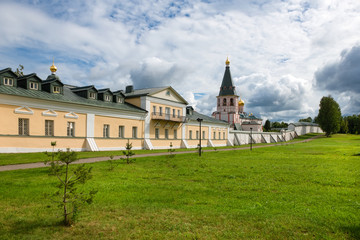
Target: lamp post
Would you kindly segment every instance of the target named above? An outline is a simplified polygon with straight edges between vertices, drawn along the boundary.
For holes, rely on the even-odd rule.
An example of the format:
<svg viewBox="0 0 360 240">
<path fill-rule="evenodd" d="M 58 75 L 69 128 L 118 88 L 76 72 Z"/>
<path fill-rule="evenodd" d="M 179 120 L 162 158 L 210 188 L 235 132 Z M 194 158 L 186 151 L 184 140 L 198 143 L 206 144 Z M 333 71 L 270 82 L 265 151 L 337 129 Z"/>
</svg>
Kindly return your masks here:
<svg viewBox="0 0 360 240">
<path fill-rule="evenodd" d="M 252 150 L 252 141 L 253 143 L 252 138 L 252 128 L 250 128 L 250 133 L 251 131 L 250 138 L 251 136 L 250 147 L 251 152 Z"/>
<path fill-rule="evenodd" d="M 202 136 L 201 131 L 201 122 L 204 120 L 200 118 L 197 118 L 197 120 L 199 123 L 199 130 L 200 128 L 199 133 L 200 137 L 199 142 L 199 155 L 201 158 L 201 134 Z"/>
</svg>

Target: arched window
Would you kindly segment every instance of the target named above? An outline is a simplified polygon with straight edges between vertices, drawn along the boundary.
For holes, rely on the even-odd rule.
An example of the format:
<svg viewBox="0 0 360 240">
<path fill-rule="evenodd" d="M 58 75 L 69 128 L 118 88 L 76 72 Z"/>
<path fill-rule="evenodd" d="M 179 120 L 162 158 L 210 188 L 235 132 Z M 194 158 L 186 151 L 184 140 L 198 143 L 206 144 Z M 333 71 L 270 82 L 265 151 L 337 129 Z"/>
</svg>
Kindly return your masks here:
<svg viewBox="0 0 360 240">
<path fill-rule="evenodd" d="M 227 105 L 226 100 L 226 98 L 224 98 L 223 101 L 223 106 L 226 106 Z"/>
<path fill-rule="evenodd" d="M 220 99 L 218 97 L 218 106 L 220 106 Z"/>
<path fill-rule="evenodd" d="M 230 106 L 234 106 L 234 102 L 232 97 L 230 100 Z"/>
</svg>

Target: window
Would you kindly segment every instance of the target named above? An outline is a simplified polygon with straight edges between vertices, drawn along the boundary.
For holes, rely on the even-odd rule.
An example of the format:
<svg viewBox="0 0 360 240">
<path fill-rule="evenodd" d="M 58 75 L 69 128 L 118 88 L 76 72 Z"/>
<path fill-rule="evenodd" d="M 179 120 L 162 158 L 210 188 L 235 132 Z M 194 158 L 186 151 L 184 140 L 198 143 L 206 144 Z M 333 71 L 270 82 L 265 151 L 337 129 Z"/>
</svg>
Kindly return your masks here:
<svg viewBox="0 0 360 240">
<path fill-rule="evenodd" d="M 153 115 L 156 115 L 156 106 L 153 106 Z"/>
<path fill-rule="evenodd" d="M 137 138 L 137 127 L 132 127 L 132 138 Z"/>
<path fill-rule="evenodd" d="M 61 92 L 61 88 L 58 86 L 54 86 L 53 89 L 53 93 L 60 93 Z"/>
<path fill-rule="evenodd" d="M 225 132 L 223 132 L 223 139 L 225 139 Z"/>
<path fill-rule="evenodd" d="M 18 127 L 19 135 L 29 135 L 29 119 L 19 118 L 18 121 Z"/>
<path fill-rule="evenodd" d="M 30 89 L 37 90 L 38 90 L 38 83 L 34 82 L 30 82 Z"/>
<path fill-rule="evenodd" d="M 170 96 L 170 91 L 168 91 L 170 90 L 166 91 L 166 95 L 169 96 Z"/>
<path fill-rule="evenodd" d="M 119 136 L 118 134 L 119 138 L 124 138 L 124 126 L 119 126 Z"/>
<path fill-rule="evenodd" d="M 220 99 L 218 97 L 217 105 L 220 106 Z"/>
<path fill-rule="evenodd" d="M 172 112 L 173 112 L 173 116 L 175 119 L 176 115 L 176 110 L 174 108 Z"/>
<path fill-rule="evenodd" d="M 158 139 L 159 139 L 159 128 L 155 128 L 155 138 Z"/>
<path fill-rule="evenodd" d="M 199 131 L 196 131 L 196 139 L 199 139 Z"/>
<path fill-rule="evenodd" d="M 174 139 L 177 139 L 177 130 L 175 128 L 174 133 Z"/>
<path fill-rule="evenodd" d="M 13 86 L 13 79 L 12 78 L 8 78 L 4 77 L 4 85 L 11 86 Z"/>
<path fill-rule="evenodd" d="M 214 130 L 213 135 L 213 139 L 216 139 L 216 132 Z"/>
<path fill-rule="evenodd" d="M 104 124 L 103 127 L 103 137 L 105 138 L 109 138 L 109 136 L 110 126 L 108 124 Z"/>
<path fill-rule="evenodd" d="M 111 101 L 111 96 L 109 95 L 105 95 L 105 101 Z"/>
<path fill-rule="evenodd" d="M 96 93 L 92 92 L 89 93 L 89 98 L 92 99 L 96 99 Z"/>
<path fill-rule="evenodd" d="M 205 137 L 205 131 L 202 131 L 202 139 L 205 139 L 206 135 Z"/>
<path fill-rule="evenodd" d="M 232 98 L 230 98 L 230 106 L 234 106 L 234 102 Z"/>
<path fill-rule="evenodd" d="M 75 122 L 67 122 L 67 136 L 72 137 L 76 136 L 75 135 Z"/>
<path fill-rule="evenodd" d="M 165 129 L 165 139 L 169 139 L 169 133 L 168 129 Z"/>
<path fill-rule="evenodd" d="M 159 115 L 162 116 L 162 107 L 159 107 Z"/>
<path fill-rule="evenodd" d="M 219 131 L 218 135 L 218 139 L 221 139 L 221 133 Z"/>
<path fill-rule="evenodd" d="M 224 98 L 223 101 L 223 106 L 224 106 L 228 105 L 226 103 L 226 98 Z"/>
<path fill-rule="evenodd" d="M 168 107 L 165 108 L 165 113 L 167 117 L 170 117 L 170 108 Z"/>
<path fill-rule="evenodd" d="M 123 103 L 124 102 L 123 99 L 124 98 L 118 97 L 117 100 L 118 103 Z"/>
<path fill-rule="evenodd" d="M 45 136 L 54 136 L 54 121 L 52 120 L 45 120 Z"/>
<path fill-rule="evenodd" d="M 177 110 L 178 116 L 180 119 L 180 110 Z"/>
<path fill-rule="evenodd" d="M 190 130 L 189 133 L 189 139 L 192 139 L 192 130 Z"/>
</svg>

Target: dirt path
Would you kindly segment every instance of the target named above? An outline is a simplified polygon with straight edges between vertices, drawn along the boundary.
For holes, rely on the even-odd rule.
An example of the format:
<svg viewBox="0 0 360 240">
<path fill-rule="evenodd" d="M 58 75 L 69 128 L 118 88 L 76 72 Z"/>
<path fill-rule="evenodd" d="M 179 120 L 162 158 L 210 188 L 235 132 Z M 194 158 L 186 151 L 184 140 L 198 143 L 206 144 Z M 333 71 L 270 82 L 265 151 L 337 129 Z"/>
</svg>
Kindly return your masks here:
<svg viewBox="0 0 360 240">
<path fill-rule="evenodd" d="M 47 167 L 43 162 L 39 162 L 37 163 L 17 164 L 0 166 L 0 172 L 5 171 L 17 170 L 22 169 L 29 169 L 36 168 Z M 285 145 L 307 142 L 317 138 L 322 137 L 322 135 L 318 135 L 311 138 L 305 140 L 292 142 L 285 142 L 273 144 L 263 145 L 253 145 L 252 148 L 260 148 Z M 97 162 L 106 161 L 110 159 L 109 157 L 95 157 L 97 158 L 93 158 L 81 159 L 73 164 L 92 163 Z M 155 156 L 169 155 L 168 151 L 162 153 L 158 153 L 140 154 L 133 157 L 137 158 Z M 226 151 L 243 150 L 250 149 L 250 147 L 244 147 L 240 148 L 233 148 L 217 149 L 216 151 Z M 175 152 L 176 155 L 180 154 L 197 153 L 197 150 L 191 150 L 193 151 L 189 151 Z M 203 150 L 203 152 L 212 152 L 216 150 L 209 149 L 211 150 Z M 114 159 L 124 158 L 124 156 L 115 156 Z"/>
</svg>

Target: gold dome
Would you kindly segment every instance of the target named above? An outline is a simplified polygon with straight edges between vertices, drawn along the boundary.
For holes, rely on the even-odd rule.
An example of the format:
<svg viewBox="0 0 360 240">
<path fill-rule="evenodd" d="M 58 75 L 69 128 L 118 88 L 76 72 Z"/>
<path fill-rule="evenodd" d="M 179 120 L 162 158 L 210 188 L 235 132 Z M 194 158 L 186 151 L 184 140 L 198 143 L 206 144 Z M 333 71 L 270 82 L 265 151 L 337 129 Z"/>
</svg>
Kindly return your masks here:
<svg viewBox="0 0 360 240">
<path fill-rule="evenodd" d="M 244 106 L 245 103 L 244 102 L 241 98 L 240 101 L 238 103 L 239 106 Z"/>
<path fill-rule="evenodd" d="M 229 66 L 230 62 L 228 58 L 227 56 L 226 65 Z"/>
<path fill-rule="evenodd" d="M 57 71 L 57 68 L 54 64 L 54 59 L 53 62 L 52 66 L 50 66 L 50 70 L 53 74 L 54 73 Z"/>
</svg>

